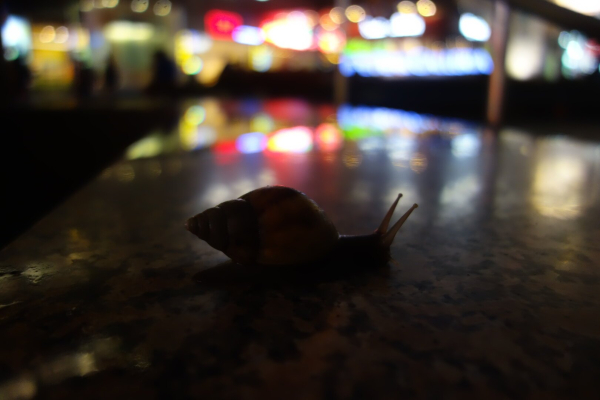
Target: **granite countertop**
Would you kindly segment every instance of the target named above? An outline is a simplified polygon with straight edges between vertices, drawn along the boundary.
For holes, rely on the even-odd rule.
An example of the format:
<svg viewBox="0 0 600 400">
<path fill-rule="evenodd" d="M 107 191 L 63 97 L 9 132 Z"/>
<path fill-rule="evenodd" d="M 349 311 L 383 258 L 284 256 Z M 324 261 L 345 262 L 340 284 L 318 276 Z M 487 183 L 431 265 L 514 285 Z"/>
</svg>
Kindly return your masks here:
<svg viewBox="0 0 600 400">
<path fill-rule="evenodd" d="M 119 162 L 91 182 L 0 253 L 0 398 L 81 399 L 108 398 L 309 399 L 488 398 L 594 398 L 600 390 L 600 207 L 600 146 L 561 138 L 535 138 L 506 131 L 497 136 L 484 134 L 478 154 L 467 157 L 424 136 L 415 156 L 403 163 L 347 145 L 341 153 L 284 156 L 250 155 L 225 156 L 205 151 Z M 308 274 L 249 271 L 227 263 L 227 258 L 187 232 L 182 225 L 188 216 L 266 184 L 283 184 L 302 190 L 321 205 L 342 233 L 367 233 L 375 229 L 398 192 L 405 193 L 396 215 L 416 201 L 420 206 L 403 227 L 392 248 L 393 260 L 385 267 Z"/>
</svg>

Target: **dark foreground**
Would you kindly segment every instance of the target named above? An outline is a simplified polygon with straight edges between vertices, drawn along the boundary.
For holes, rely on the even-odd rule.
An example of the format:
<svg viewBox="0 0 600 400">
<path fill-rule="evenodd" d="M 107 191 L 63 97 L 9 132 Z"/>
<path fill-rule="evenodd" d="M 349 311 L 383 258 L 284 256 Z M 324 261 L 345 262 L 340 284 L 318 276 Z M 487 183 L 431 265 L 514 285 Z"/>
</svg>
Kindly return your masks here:
<svg viewBox="0 0 600 400">
<path fill-rule="evenodd" d="M 387 138 L 383 146 L 347 142 L 338 151 L 314 151 L 303 154 L 241 154 L 215 151 L 177 152 L 119 162 L 83 188 L 0 253 L 0 399 L 183 398 L 232 399 L 397 399 L 412 395 L 423 398 L 594 398 L 600 389 L 600 229 L 600 144 L 552 136 L 536 137 L 515 130 L 466 132 L 456 128 L 454 133 L 430 130 L 415 136 L 400 132 L 398 137 L 412 137 L 410 146 Z M 392 245 L 392 262 L 382 268 L 369 265 L 347 270 L 340 266 L 322 271 L 242 269 L 183 229 L 187 216 L 266 184 L 282 184 L 302 190 L 322 206 L 342 233 L 358 234 L 373 231 L 398 192 L 405 193 L 396 216 L 413 203 L 420 203 Z"/>
</svg>

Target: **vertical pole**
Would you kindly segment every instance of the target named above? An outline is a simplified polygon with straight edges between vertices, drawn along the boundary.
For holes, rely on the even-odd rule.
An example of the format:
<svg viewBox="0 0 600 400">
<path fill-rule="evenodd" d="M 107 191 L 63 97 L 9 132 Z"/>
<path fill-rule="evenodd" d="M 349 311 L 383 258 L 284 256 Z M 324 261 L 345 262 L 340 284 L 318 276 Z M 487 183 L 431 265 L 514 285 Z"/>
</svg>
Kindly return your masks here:
<svg viewBox="0 0 600 400">
<path fill-rule="evenodd" d="M 334 103 L 338 106 L 347 102 L 348 96 L 348 79 L 340 73 L 339 68 L 336 68 L 334 75 Z M 350 4 L 350 0 L 335 0 L 334 5 L 343 9 L 344 11 Z M 347 35 L 347 30 L 348 22 L 344 20 L 344 22 L 340 26 L 341 30 Z"/>
<path fill-rule="evenodd" d="M 496 0 L 494 3 L 494 9 L 492 25 L 492 34 L 491 38 L 492 58 L 494 62 L 494 69 L 490 77 L 488 91 L 487 114 L 487 122 L 492 126 L 496 127 L 501 123 L 503 115 L 504 102 L 506 94 L 506 79 L 505 62 L 507 45 L 510 8 L 505 0 Z"/>
</svg>

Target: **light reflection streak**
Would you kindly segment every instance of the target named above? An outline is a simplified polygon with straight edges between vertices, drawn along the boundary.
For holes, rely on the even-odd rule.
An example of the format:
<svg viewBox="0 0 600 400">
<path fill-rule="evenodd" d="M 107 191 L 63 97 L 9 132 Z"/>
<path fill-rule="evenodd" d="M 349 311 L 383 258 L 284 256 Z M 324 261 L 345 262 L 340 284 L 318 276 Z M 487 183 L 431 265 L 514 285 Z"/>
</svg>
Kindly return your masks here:
<svg viewBox="0 0 600 400">
<path fill-rule="evenodd" d="M 451 147 L 452 153 L 455 157 L 460 158 L 467 158 L 476 156 L 479 152 L 481 147 L 481 138 L 479 135 L 472 133 L 465 133 L 454 137 L 451 141 Z"/>
<path fill-rule="evenodd" d="M 410 160 L 410 166 L 411 170 L 417 173 L 421 173 L 425 171 L 426 170 L 428 165 L 428 161 L 426 157 L 423 153 L 415 153 L 411 159 Z"/>
<path fill-rule="evenodd" d="M 440 197 L 440 202 L 444 209 L 448 209 L 452 216 L 456 217 L 457 212 L 465 213 L 473 210 L 474 199 L 481 189 L 478 179 L 476 174 L 472 173 L 458 179 L 457 181 L 447 183 L 443 188 Z"/>
<path fill-rule="evenodd" d="M 533 192 L 532 201 L 535 208 L 541 215 L 561 219 L 571 219 L 580 215 L 582 210 L 582 206 L 584 202 L 583 195 L 585 180 L 585 165 L 582 159 L 575 157 L 562 156 L 558 158 L 545 158 L 540 160 L 535 167 L 533 186 Z"/>
<path fill-rule="evenodd" d="M 90 375 L 101 370 L 104 363 L 114 357 L 118 350 L 120 339 L 113 337 L 94 340 L 72 353 L 64 354 L 52 359 L 42 361 L 34 371 L 26 372 L 0 384 L 0 399 L 7 400 L 25 400 L 34 398 L 38 391 L 38 387 L 45 385 L 54 385 L 73 377 Z"/>
</svg>

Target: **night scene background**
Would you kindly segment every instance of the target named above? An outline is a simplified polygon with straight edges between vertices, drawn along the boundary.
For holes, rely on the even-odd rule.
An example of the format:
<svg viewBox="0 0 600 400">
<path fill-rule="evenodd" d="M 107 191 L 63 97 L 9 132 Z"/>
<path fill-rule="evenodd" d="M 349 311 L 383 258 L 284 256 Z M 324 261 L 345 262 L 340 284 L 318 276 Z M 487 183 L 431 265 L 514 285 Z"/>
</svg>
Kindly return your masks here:
<svg viewBox="0 0 600 400">
<path fill-rule="evenodd" d="M 525 398 L 594 398 L 600 390 L 600 125 L 600 0 L 0 0 L 0 360 L 0 399 L 161 398 L 260 399 Z M 398 213 L 419 203 L 391 247 L 391 261 L 385 268 L 333 269 L 322 274 L 242 269 L 183 229 L 187 217 L 265 185 L 286 185 L 304 192 L 326 212 L 340 233 L 372 233 L 399 192 L 403 194 Z"/>
</svg>

